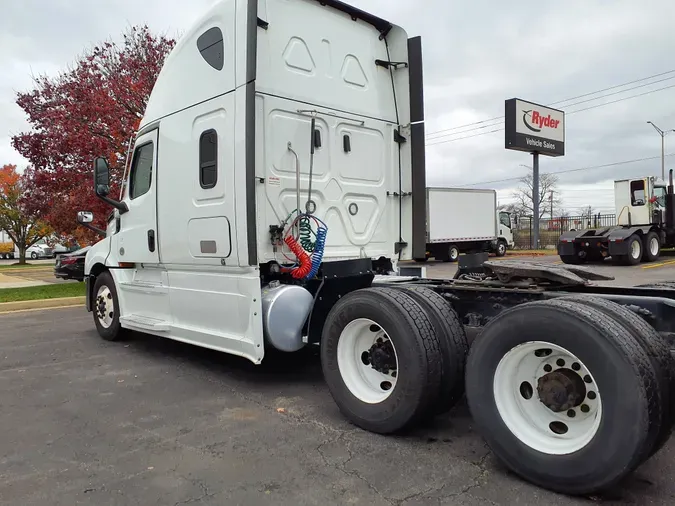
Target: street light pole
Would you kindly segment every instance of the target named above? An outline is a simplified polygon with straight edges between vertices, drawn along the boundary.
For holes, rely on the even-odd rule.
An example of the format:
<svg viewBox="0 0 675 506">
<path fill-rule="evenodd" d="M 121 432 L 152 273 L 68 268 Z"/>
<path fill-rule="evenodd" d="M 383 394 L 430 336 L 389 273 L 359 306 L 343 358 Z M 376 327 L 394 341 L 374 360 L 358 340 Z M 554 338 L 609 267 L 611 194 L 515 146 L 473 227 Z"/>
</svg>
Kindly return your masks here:
<svg viewBox="0 0 675 506">
<path fill-rule="evenodd" d="M 668 133 L 675 132 L 675 130 L 664 131 L 657 126 L 651 121 L 646 122 L 652 125 L 657 132 L 658 132 L 661 137 L 661 154 L 662 176 L 662 180 L 666 181 L 665 180 L 665 137 Z"/>
</svg>

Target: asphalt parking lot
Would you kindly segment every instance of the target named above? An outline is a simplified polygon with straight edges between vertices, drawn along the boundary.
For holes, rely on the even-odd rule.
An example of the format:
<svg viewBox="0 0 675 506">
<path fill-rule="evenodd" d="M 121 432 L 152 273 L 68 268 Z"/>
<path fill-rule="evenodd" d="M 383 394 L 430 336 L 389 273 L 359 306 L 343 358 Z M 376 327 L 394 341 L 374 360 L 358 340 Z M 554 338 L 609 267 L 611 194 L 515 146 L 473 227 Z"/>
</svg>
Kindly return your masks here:
<svg viewBox="0 0 675 506">
<path fill-rule="evenodd" d="M 384 437 L 361 431 L 345 421 L 335 406 L 323 382 L 316 350 L 255 366 L 238 358 L 140 334 L 125 343 L 107 343 L 97 336 L 90 316 L 81 308 L 74 308 L 0 315 L 0 504 L 33 505 L 290 505 L 338 504 L 397 505 L 572 505 L 593 503 L 675 505 L 675 445 L 673 441 L 607 497 L 578 499 L 552 494 L 520 481 L 504 470 L 475 432 L 465 404 L 408 436 Z M 639 284 L 659 270 L 659 278 L 675 280 L 675 262 L 656 268 L 601 266 L 617 273 L 617 284 Z M 429 263 L 428 275 L 443 275 L 455 266 Z"/>
</svg>

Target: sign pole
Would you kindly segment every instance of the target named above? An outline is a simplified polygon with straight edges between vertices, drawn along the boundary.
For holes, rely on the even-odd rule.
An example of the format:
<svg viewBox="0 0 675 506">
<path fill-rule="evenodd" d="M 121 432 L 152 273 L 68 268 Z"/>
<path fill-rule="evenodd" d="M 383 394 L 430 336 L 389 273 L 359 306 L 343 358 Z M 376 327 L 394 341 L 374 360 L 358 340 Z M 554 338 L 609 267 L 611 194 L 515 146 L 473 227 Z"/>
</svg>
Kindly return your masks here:
<svg viewBox="0 0 675 506">
<path fill-rule="evenodd" d="M 539 208 L 539 152 L 532 152 L 533 160 L 533 186 L 532 190 L 533 204 L 533 236 L 534 250 L 539 249 L 539 215 L 540 217 Z"/>
<path fill-rule="evenodd" d="M 532 198 L 533 203 L 532 230 L 530 237 L 534 249 L 539 249 L 540 217 L 539 155 L 550 156 L 565 156 L 565 115 L 564 111 L 526 101 L 516 98 L 505 100 L 505 149 L 531 153 L 533 157 Z M 553 199 L 551 194 L 551 208 L 553 203 Z M 551 219 L 553 214 L 551 210 Z"/>
</svg>

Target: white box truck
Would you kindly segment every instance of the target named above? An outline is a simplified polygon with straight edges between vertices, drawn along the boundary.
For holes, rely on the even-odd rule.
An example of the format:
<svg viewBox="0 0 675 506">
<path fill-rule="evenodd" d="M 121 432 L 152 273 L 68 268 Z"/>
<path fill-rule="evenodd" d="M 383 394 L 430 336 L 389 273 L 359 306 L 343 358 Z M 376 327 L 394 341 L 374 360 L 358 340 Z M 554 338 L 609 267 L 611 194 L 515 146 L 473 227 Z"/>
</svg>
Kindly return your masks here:
<svg viewBox="0 0 675 506">
<path fill-rule="evenodd" d="M 271 350 L 288 353 L 319 344 L 322 370 L 329 391 L 343 415 L 359 427 L 382 434 L 399 432 L 446 412 L 466 395 L 475 423 L 496 456 L 518 475 L 558 492 L 586 494 L 610 487 L 661 448 L 670 434 L 675 418 L 670 410 L 672 360 L 665 340 L 675 323 L 668 306 L 675 295 L 623 287 L 592 287 L 588 279 L 606 279 L 574 267 L 540 266 L 534 269 L 506 261 L 482 263 L 465 272 L 462 257 L 456 280 L 433 280 L 396 276 L 398 261 L 424 256 L 426 211 L 425 140 L 421 40 L 389 22 L 336 0 L 222 0 L 214 4 L 177 43 L 157 79 L 134 143 L 124 193 L 114 200 L 107 159 L 94 160 L 93 188 L 97 196 L 114 208 L 101 239 L 85 256 L 86 304 L 100 337 L 113 342 L 139 331 L 236 355 L 259 365 Z M 459 215 L 445 216 L 449 225 L 466 219 L 477 208 L 471 200 Z M 482 327 L 469 351 L 464 325 Z M 77 221 L 92 228 L 93 214 L 81 210 Z M 479 226 L 494 230 L 487 211 Z M 628 308 L 650 315 L 648 323 Z"/>
<path fill-rule="evenodd" d="M 500 257 L 504 256 L 508 248 L 514 247 L 510 213 L 498 212 L 496 191 L 489 189 L 474 189 L 429 187 L 427 191 L 427 254 L 425 259 L 432 257 L 438 260 L 454 262 L 458 260 L 460 253 L 491 252 Z"/>
</svg>

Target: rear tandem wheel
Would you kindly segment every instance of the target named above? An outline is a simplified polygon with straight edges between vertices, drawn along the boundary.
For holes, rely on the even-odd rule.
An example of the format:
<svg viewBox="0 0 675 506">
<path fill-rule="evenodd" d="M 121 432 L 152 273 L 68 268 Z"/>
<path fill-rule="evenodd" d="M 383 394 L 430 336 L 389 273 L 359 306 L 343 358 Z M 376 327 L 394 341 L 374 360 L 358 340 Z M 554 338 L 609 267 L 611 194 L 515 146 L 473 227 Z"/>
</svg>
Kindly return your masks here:
<svg viewBox="0 0 675 506">
<path fill-rule="evenodd" d="M 443 363 L 438 338 L 426 312 L 411 295 L 402 290 L 380 287 L 357 290 L 344 296 L 333 306 L 326 319 L 322 333 L 320 351 L 323 374 L 331 394 L 341 412 L 354 424 L 372 432 L 384 434 L 402 431 L 434 415 L 441 387 Z"/>
<path fill-rule="evenodd" d="M 639 324 L 609 305 L 558 299 L 524 304 L 503 312 L 489 323 L 472 344 L 467 364 L 466 390 L 470 411 L 489 447 L 504 464 L 521 477 L 543 488 L 566 494 L 586 494 L 598 492 L 612 486 L 632 471 L 654 452 L 660 440 L 666 437 L 669 412 L 663 405 L 671 394 L 664 386 L 663 371 L 659 371 L 659 360 L 654 357 Z"/>
</svg>

